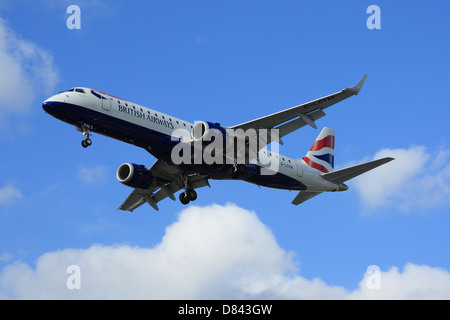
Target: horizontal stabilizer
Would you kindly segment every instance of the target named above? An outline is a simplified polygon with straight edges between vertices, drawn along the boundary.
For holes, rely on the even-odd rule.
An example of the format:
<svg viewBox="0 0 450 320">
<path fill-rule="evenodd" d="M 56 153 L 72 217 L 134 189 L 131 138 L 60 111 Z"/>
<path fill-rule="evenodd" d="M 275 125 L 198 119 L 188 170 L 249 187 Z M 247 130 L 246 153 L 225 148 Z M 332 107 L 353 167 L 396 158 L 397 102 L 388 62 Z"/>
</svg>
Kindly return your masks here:
<svg viewBox="0 0 450 320">
<path fill-rule="evenodd" d="M 297 195 L 292 202 L 292 204 L 297 205 L 298 205 L 320 194 L 322 192 L 306 191 L 300 191 Z"/>
<path fill-rule="evenodd" d="M 328 173 L 322 174 L 322 177 L 328 181 L 333 182 L 331 183 L 339 184 L 349 180 L 362 174 L 384 164 L 394 160 L 394 158 L 388 157 L 376 160 L 358 165 L 339 170 Z"/>
</svg>

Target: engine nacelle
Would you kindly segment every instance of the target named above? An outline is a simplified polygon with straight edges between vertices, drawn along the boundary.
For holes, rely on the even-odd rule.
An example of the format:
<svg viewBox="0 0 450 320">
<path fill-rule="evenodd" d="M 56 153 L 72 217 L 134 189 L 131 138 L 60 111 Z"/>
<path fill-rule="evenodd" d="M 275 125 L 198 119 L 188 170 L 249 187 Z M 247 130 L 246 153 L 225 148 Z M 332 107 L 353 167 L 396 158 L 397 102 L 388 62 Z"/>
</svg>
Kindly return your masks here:
<svg viewBox="0 0 450 320">
<path fill-rule="evenodd" d="M 202 140 L 206 143 L 213 141 L 212 137 L 216 137 L 222 135 L 223 142 L 225 143 L 227 137 L 227 133 L 226 129 L 218 124 L 205 121 L 200 121 L 195 123 L 191 132 L 192 137 L 194 141 L 198 141 Z"/>
<path fill-rule="evenodd" d="M 123 163 L 118 169 L 116 175 L 118 181 L 127 186 L 134 188 L 143 189 L 147 189 L 152 186 L 156 186 L 156 180 L 151 172 L 144 166 L 131 163 Z"/>
</svg>

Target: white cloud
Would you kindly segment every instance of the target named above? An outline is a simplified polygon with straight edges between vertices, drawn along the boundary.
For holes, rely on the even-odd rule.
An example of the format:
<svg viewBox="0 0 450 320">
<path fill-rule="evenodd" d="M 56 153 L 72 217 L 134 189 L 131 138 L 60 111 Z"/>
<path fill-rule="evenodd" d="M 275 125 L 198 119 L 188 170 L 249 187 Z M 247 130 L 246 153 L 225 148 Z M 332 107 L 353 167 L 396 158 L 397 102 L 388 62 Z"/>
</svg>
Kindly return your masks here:
<svg viewBox="0 0 450 320">
<path fill-rule="evenodd" d="M 449 199 L 450 193 L 450 172 L 449 151 L 442 149 L 434 154 L 427 152 L 426 148 L 422 146 L 415 146 L 408 149 L 383 149 L 375 154 L 374 159 L 385 157 L 394 157 L 395 160 L 363 175 L 354 180 L 354 184 L 364 204 L 368 207 L 372 209 L 385 206 L 394 207 L 403 211 L 408 211 L 413 208 L 429 209 L 441 205 L 450 203 Z"/>
<path fill-rule="evenodd" d="M 9 205 L 11 204 L 17 200 L 23 198 L 22 194 L 18 188 L 13 185 L 10 184 L 0 189 L 0 205 Z"/>
<path fill-rule="evenodd" d="M 430 267 L 425 265 L 417 265 L 409 263 L 404 268 L 403 272 L 399 272 L 398 267 L 393 267 L 388 271 L 380 273 L 380 289 L 370 289 L 367 285 L 367 281 L 371 274 L 366 274 L 363 280 L 360 282 L 358 290 L 350 294 L 348 298 L 357 299 L 410 299 L 414 300 L 421 299 L 449 299 L 450 295 L 450 273 L 443 269 Z"/>
<path fill-rule="evenodd" d="M 93 245 L 86 249 L 66 249 L 43 254 L 36 262 L 35 267 L 19 262 L 8 265 L 0 272 L 0 298 L 25 299 L 213 299 L 348 299 L 385 298 L 406 299 L 429 298 L 450 299 L 450 273 L 441 269 L 408 264 L 402 273 L 396 267 L 381 273 L 381 288 L 375 292 L 365 288 L 365 277 L 357 290 L 349 291 L 342 287 L 329 285 L 319 278 L 309 280 L 299 275 L 297 264 L 292 254 L 279 247 L 273 234 L 258 218 L 254 213 L 230 204 L 225 206 L 213 205 L 205 207 L 192 206 L 182 211 L 177 222 L 168 227 L 161 243 L 152 248 L 133 247 L 126 245 L 109 246 Z M 69 290 L 66 285 L 69 275 L 66 271 L 69 265 L 77 265 L 80 269 L 80 289 Z"/>
<path fill-rule="evenodd" d="M 105 166 L 98 165 L 91 167 L 89 167 L 84 164 L 80 164 L 79 166 L 78 164 L 78 178 L 84 182 L 84 183 L 91 184 L 99 183 L 104 181 L 106 177 L 107 169 Z"/>
<path fill-rule="evenodd" d="M 36 97 L 38 91 L 43 91 L 48 95 L 53 91 L 55 86 L 58 81 L 58 74 L 54 65 L 52 56 L 49 52 L 26 40 L 22 39 L 6 26 L 5 20 L 0 19 L 0 109 L 10 112 L 23 112 L 28 110 Z"/>
</svg>

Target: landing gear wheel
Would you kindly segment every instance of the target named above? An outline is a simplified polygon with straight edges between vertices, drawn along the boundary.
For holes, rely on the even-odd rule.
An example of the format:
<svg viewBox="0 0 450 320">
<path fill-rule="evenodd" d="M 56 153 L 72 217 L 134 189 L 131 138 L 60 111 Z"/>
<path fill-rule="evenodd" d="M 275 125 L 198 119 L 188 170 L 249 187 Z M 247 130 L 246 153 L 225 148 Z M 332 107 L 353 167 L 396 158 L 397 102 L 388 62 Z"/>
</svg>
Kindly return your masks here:
<svg viewBox="0 0 450 320">
<path fill-rule="evenodd" d="M 89 139 L 84 139 L 86 140 L 82 140 L 81 145 L 84 147 L 82 148 L 86 148 L 92 144 L 92 141 Z"/>
<path fill-rule="evenodd" d="M 180 192 L 179 198 L 180 202 L 184 205 L 187 205 L 190 201 L 186 192 L 182 192 L 181 194 Z"/>
<path fill-rule="evenodd" d="M 197 194 L 195 190 L 193 189 L 190 189 L 186 190 L 185 194 L 187 194 L 187 199 L 188 197 L 189 201 L 195 201 L 197 198 Z"/>
</svg>

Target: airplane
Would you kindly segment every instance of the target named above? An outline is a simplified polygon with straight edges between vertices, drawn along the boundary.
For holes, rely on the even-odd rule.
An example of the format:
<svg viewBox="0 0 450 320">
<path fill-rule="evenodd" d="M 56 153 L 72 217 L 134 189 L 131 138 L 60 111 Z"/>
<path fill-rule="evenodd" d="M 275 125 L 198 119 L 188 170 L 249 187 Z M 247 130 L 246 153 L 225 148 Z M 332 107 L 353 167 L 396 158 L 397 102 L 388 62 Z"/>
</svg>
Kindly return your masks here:
<svg viewBox="0 0 450 320">
<path fill-rule="evenodd" d="M 209 180 L 240 180 L 261 186 L 298 192 L 291 204 L 297 205 L 322 193 L 349 190 L 346 181 L 395 159 L 388 157 L 334 171 L 334 150 L 335 134 L 334 130 L 326 127 L 322 129 L 311 148 L 303 158 L 292 158 L 270 151 L 266 147 L 273 142 L 283 145 L 283 137 L 307 125 L 317 129 L 316 121 L 325 116 L 325 109 L 360 92 L 367 76 L 366 74 L 356 85 L 327 96 L 243 123 L 227 127 L 217 123 L 202 121 L 191 123 L 172 116 L 90 88 L 82 87 L 75 87 L 52 96 L 42 103 L 43 110 L 52 116 L 74 126 L 86 137 L 81 143 L 85 149 L 92 144 L 91 134 L 96 133 L 143 148 L 158 160 L 150 167 L 127 162 L 119 166 L 116 175 L 119 182 L 134 189 L 117 210 L 132 211 L 146 203 L 156 210 L 159 210 L 158 203 L 167 197 L 176 201 L 175 193 L 184 189 L 179 195 L 180 202 L 185 205 L 197 199 L 196 189 L 210 185 Z"/>
</svg>

